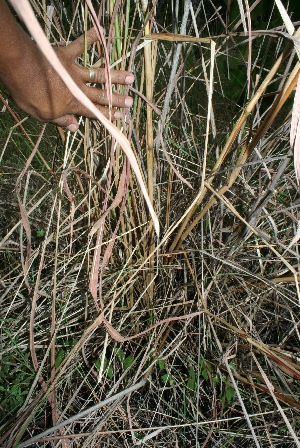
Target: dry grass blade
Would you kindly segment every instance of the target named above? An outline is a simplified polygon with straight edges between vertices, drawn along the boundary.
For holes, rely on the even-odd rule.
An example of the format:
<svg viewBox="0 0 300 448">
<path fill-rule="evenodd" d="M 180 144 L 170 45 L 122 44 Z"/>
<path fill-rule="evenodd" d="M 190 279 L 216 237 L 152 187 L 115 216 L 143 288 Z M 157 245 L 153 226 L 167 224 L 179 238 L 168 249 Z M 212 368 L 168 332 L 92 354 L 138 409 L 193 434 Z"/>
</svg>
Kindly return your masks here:
<svg viewBox="0 0 300 448">
<path fill-rule="evenodd" d="M 47 37 L 35 28 L 32 14 L 28 26 L 49 57 L 52 46 L 72 41 L 98 22 L 107 32 L 77 60 L 80 66 L 106 67 L 106 88 L 117 94 L 131 94 L 134 105 L 113 125 L 99 115 L 99 120 L 79 119 L 79 131 L 72 135 L 47 124 L 43 126 L 20 111 L 1 87 L 0 250 L 0 380 L 0 446 L 7 448 L 33 446 L 72 448 L 117 447 L 286 447 L 297 446 L 300 432 L 299 234 L 300 200 L 291 147 L 299 165 L 299 61 L 293 48 L 299 48 L 298 33 L 288 34 L 299 26 L 298 0 L 290 0 L 283 15 L 288 31 L 282 30 L 283 20 L 276 3 L 262 0 L 252 2 L 184 1 L 158 2 L 30 0 L 34 13 Z M 134 71 L 134 88 L 109 83 L 109 68 Z M 162 236 L 158 241 L 143 191 L 148 190 L 148 201 L 158 217 Z M 22 14 L 30 11 L 28 1 L 11 1 Z M 75 95 L 86 101 L 73 85 Z M 70 85 L 67 75 L 57 68 Z"/>
<path fill-rule="evenodd" d="M 294 161 L 296 176 L 298 183 L 300 182 L 300 159 L 299 161 L 300 155 L 300 77 L 298 71 L 298 79 L 292 114 L 291 128 L 290 137 L 290 141 L 291 147 L 294 152 Z"/>
</svg>

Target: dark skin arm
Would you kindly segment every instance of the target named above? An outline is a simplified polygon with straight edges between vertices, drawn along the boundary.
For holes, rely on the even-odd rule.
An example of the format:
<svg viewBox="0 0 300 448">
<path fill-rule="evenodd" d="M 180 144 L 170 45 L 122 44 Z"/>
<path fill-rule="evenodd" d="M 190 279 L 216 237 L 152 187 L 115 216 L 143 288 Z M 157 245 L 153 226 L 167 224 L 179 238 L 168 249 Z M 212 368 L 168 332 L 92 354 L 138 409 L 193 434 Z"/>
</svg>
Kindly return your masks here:
<svg viewBox="0 0 300 448">
<path fill-rule="evenodd" d="M 54 123 L 73 132 L 78 129 L 78 123 L 75 115 L 82 115 L 86 117 L 94 118 L 90 111 L 73 96 L 59 76 L 49 64 L 30 37 L 15 20 L 4 0 L 0 0 L 0 79 L 6 86 L 17 105 L 27 113 L 41 121 Z M 90 70 L 81 66 L 75 61 L 84 52 L 84 37 L 81 36 L 66 47 L 55 48 L 55 50 L 61 62 L 79 87 L 105 116 L 109 118 L 108 103 L 106 91 L 97 87 L 87 86 L 90 81 Z M 111 70 L 112 83 L 130 85 L 135 80 L 131 72 Z M 124 108 L 132 106 L 132 98 L 124 95 L 113 94 L 112 101 L 112 107 Z M 104 68 L 94 69 L 95 78 L 92 82 L 101 84 L 105 82 Z M 90 29 L 87 34 L 89 46 L 98 40 L 95 29 Z M 112 109 L 112 119 L 118 119 L 121 115 L 120 110 Z"/>
</svg>

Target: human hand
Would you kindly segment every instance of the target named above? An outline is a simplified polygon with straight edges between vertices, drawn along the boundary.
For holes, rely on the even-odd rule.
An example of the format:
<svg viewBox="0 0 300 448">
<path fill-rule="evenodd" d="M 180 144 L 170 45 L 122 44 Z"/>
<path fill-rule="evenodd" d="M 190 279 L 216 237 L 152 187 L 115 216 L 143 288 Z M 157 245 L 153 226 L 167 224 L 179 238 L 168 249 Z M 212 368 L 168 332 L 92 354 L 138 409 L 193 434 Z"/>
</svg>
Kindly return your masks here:
<svg viewBox="0 0 300 448">
<path fill-rule="evenodd" d="M 74 132 L 78 129 L 78 122 L 75 115 L 82 115 L 90 118 L 94 118 L 93 114 L 74 97 L 56 72 L 50 65 L 26 33 L 28 38 L 23 46 L 25 50 L 18 62 L 18 67 L 11 70 L 7 86 L 15 101 L 21 109 L 43 122 L 50 122 Z M 83 35 L 67 46 L 55 49 L 57 56 L 75 82 L 87 96 L 104 115 L 109 118 L 108 100 L 106 90 L 101 89 L 96 85 L 105 83 L 105 68 L 90 69 L 82 67 L 77 63 L 77 59 L 84 50 L 84 37 Z M 112 83 L 116 84 L 129 85 L 133 83 L 134 77 L 132 72 L 112 70 L 111 75 Z M 132 98 L 126 95 L 112 94 L 112 108 L 124 108 L 132 106 Z M 98 40 L 96 32 L 93 28 L 87 32 L 88 47 Z M 120 118 L 122 114 L 119 110 L 111 109 L 111 119 Z M 86 84 L 93 83 L 96 87 Z"/>
</svg>

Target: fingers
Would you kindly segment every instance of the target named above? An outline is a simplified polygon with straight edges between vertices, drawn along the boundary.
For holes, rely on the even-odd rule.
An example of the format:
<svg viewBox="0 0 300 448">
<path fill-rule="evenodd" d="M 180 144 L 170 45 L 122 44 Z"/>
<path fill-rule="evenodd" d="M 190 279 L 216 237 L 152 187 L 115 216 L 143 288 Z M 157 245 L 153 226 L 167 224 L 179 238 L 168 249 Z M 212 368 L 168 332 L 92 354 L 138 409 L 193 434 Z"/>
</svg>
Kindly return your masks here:
<svg viewBox="0 0 300 448">
<path fill-rule="evenodd" d="M 77 66 L 77 70 L 78 74 L 84 82 L 89 82 L 97 84 L 103 84 L 105 81 L 105 69 L 88 69 L 81 67 Z M 96 104 L 107 106 L 109 105 L 109 101 L 107 95 L 106 90 L 95 87 L 91 87 L 85 86 L 83 90 L 92 102 Z M 118 71 L 112 70 L 111 72 L 112 82 L 125 85 L 130 85 L 134 81 L 134 77 L 132 73 L 127 71 Z M 132 106 L 133 102 L 132 98 L 130 96 L 117 94 L 112 94 L 112 107 L 127 108 Z M 92 70 L 92 80 L 88 78 L 90 78 L 90 71 L 88 70 Z"/>
<path fill-rule="evenodd" d="M 113 109 L 108 109 L 109 102 L 106 91 L 98 88 L 85 86 L 83 91 L 87 96 L 94 104 L 101 113 L 107 118 L 111 120 L 116 120 L 122 117 L 123 114 L 118 110 L 113 108 L 127 108 L 131 107 L 133 103 L 133 99 L 130 97 L 125 95 L 115 94 L 112 95 L 112 105 Z M 77 115 L 81 115 L 85 117 L 95 119 L 95 115 L 80 102 L 74 98 L 72 112 Z M 77 129 L 73 128 L 73 122 L 69 121 L 62 123 L 55 120 L 56 124 L 66 128 L 74 133 Z M 69 128 L 71 124 L 72 128 Z M 65 119 L 67 117 L 62 117 Z"/>
<path fill-rule="evenodd" d="M 106 81 L 105 72 L 105 68 L 89 68 L 89 69 L 82 67 L 78 67 L 78 73 L 81 77 L 84 82 L 88 82 L 98 84 L 104 84 Z M 111 80 L 113 84 L 129 85 L 134 82 L 134 75 L 130 72 L 122 70 L 111 70 L 110 72 L 111 76 Z"/>
<path fill-rule="evenodd" d="M 95 105 L 100 112 L 108 119 L 112 120 L 116 120 L 122 117 L 122 113 L 118 110 L 114 109 L 109 110 L 108 108 L 100 105 L 95 104 Z M 79 102 L 76 107 L 76 113 L 77 115 L 81 115 L 85 117 L 93 119 L 97 118 L 91 111 L 81 104 Z"/>
<path fill-rule="evenodd" d="M 101 89 L 96 86 L 88 86 L 85 84 L 89 83 L 93 85 L 102 84 L 106 83 L 105 68 L 84 68 L 75 62 L 78 56 L 84 52 L 85 46 L 85 35 L 82 35 L 72 43 L 60 50 L 60 57 L 65 60 L 65 66 L 77 84 L 98 109 L 109 119 L 114 120 L 121 118 L 122 114 L 119 110 L 113 109 L 109 109 L 105 107 L 110 105 L 106 91 Z M 129 85 L 134 82 L 134 75 L 130 72 L 122 70 L 110 70 L 112 84 Z M 71 131 L 74 132 L 78 129 L 78 123 L 74 115 L 65 115 L 52 122 Z M 112 96 L 112 102 L 111 106 L 114 108 L 128 108 L 132 106 L 133 102 L 132 98 L 126 95 L 114 94 Z M 74 98 L 71 102 L 72 106 L 68 112 L 77 115 L 81 115 L 92 119 L 97 118 L 89 110 Z M 98 41 L 98 36 L 95 27 L 86 32 L 86 43 L 87 47 L 91 46 L 94 42 Z"/>
<path fill-rule="evenodd" d="M 66 129 L 67 130 L 72 132 L 76 132 L 77 131 L 79 126 L 76 117 L 73 115 L 66 115 L 64 116 L 59 118 L 51 121 L 52 123 L 56 124 L 56 125 Z"/>
<path fill-rule="evenodd" d="M 105 83 L 106 80 L 105 75 L 105 68 L 89 69 L 78 66 L 78 72 L 81 76 L 84 82 Z M 83 34 L 78 38 L 66 47 L 64 48 L 65 54 L 72 59 L 76 59 L 79 55 L 83 53 L 85 48 L 85 35 Z M 112 83 L 117 84 L 128 85 L 134 83 L 134 75 L 130 72 L 122 70 L 111 70 L 111 77 Z M 98 41 L 98 36 L 95 28 L 92 28 L 86 32 L 87 47 L 91 46 L 94 42 Z M 90 75 L 91 71 L 93 74 L 93 79 L 91 79 Z"/>
<path fill-rule="evenodd" d="M 74 115 L 67 115 L 51 121 L 52 123 L 65 129 L 71 132 L 76 132 L 79 127 L 77 119 Z M 122 115 L 121 112 L 113 109 L 112 109 L 110 114 L 109 111 L 106 107 L 96 106 L 99 111 L 108 119 L 115 120 L 119 119 Z M 85 117 L 93 119 L 96 118 L 89 110 L 79 103 L 76 109 L 76 114 L 81 115 Z"/>
<path fill-rule="evenodd" d="M 76 59 L 79 55 L 83 53 L 85 48 L 85 34 L 83 34 L 74 41 L 68 45 L 65 49 L 67 56 L 71 58 L 72 59 Z M 87 48 L 97 41 L 98 41 L 98 36 L 96 31 L 95 28 L 91 28 L 91 29 L 87 31 L 86 36 L 87 44 Z"/>
<path fill-rule="evenodd" d="M 106 91 L 101 89 L 91 87 L 87 87 L 85 90 L 86 95 L 88 96 L 91 101 L 95 104 L 103 106 L 108 106 L 109 104 L 109 99 L 108 99 Z M 112 107 L 123 108 L 128 108 L 132 106 L 133 104 L 133 100 L 130 96 L 118 94 L 112 94 Z"/>
</svg>

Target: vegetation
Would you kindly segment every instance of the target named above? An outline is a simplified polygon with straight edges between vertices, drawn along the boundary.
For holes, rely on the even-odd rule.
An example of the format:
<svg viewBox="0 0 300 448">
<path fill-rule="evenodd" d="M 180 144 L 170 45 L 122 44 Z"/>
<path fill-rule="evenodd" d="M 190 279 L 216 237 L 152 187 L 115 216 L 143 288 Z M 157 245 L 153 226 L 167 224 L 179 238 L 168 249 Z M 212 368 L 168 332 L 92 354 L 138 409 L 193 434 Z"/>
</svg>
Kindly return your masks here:
<svg viewBox="0 0 300 448">
<path fill-rule="evenodd" d="M 9 99 L 4 88 L 1 94 L 1 241 L 0 446 L 7 447 L 196 447 L 300 447 L 299 381 L 300 377 L 299 318 L 299 193 L 289 135 L 295 87 L 299 76 L 299 60 L 275 1 L 165 1 L 94 1 L 93 5 L 106 32 L 111 65 L 135 72 L 134 105 L 116 125 L 130 142 L 161 226 L 158 237 L 139 185 L 119 144 L 99 122 L 83 119 L 75 136 L 25 116 Z M 84 1 L 71 2 L 31 0 L 34 10 L 55 44 L 73 39 L 91 27 L 90 11 Z M 104 64 L 102 46 L 96 44 L 79 63 Z M 298 32 L 300 18 L 298 0 L 282 3 Z M 180 39 L 182 35 L 211 40 Z"/>
</svg>

